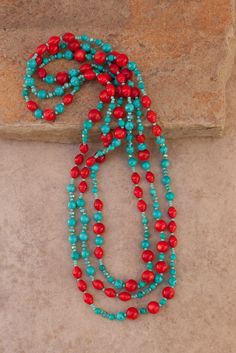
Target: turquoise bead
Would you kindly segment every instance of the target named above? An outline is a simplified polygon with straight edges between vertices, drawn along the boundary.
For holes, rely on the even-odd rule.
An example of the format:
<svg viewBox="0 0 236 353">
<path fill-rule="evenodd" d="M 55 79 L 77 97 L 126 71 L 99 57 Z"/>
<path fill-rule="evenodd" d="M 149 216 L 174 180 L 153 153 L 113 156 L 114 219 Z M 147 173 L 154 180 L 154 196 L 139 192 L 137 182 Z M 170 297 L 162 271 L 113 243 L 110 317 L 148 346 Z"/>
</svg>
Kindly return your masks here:
<svg viewBox="0 0 236 353">
<path fill-rule="evenodd" d="M 71 244 L 75 244 L 78 240 L 77 236 L 75 235 L 70 235 L 69 237 L 69 241 Z"/>
<path fill-rule="evenodd" d="M 149 248 L 150 246 L 150 242 L 147 240 L 143 240 L 141 244 L 142 248 L 145 249 Z"/>
<path fill-rule="evenodd" d="M 53 75 L 47 75 L 45 78 L 46 83 L 51 84 L 53 84 L 55 81 Z"/>
<path fill-rule="evenodd" d="M 127 105 L 126 103 L 125 110 L 129 113 L 134 111 L 134 105 L 132 103 L 128 103 Z"/>
<path fill-rule="evenodd" d="M 79 72 L 77 69 L 71 69 L 68 71 L 69 77 L 71 77 L 78 76 Z"/>
<path fill-rule="evenodd" d="M 73 193 L 74 192 L 76 188 L 74 184 L 68 184 L 67 186 L 67 190 L 68 192 L 72 192 Z"/>
<path fill-rule="evenodd" d="M 137 160 L 136 159 L 132 157 L 133 158 L 129 158 L 128 163 L 130 167 L 132 167 L 136 166 L 137 162 Z"/>
<path fill-rule="evenodd" d="M 72 261 L 73 260 L 78 260 L 80 258 L 80 254 L 76 251 L 73 251 L 71 254 Z"/>
<path fill-rule="evenodd" d="M 77 205 L 75 201 L 70 201 L 68 204 L 68 208 L 70 209 L 74 209 L 78 206 Z"/>
<path fill-rule="evenodd" d="M 87 258 L 91 255 L 90 254 L 89 250 L 85 249 L 82 249 L 81 254 L 82 258 Z"/>
<path fill-rule="evenodd" d="M 166 298 L 162 298 L 160 301 L 160 305 L 162 306 L 166 305 L 167 301 L 167 299 Z"/>
<path fill-rule="evenodd" d="M 63 87 L 59 86 L 57 86 L 54 90 L 56 96 L 62 96 L 64 94 L 64 90 Z"/>
<path fill-rule="evenodd" d="M 104 238 L 101 236 L 97 236 L 95 239 L 95 244 L 99 246 L 102 245 L 103 245 L 104 241 Z"/>
<path fill-rule="evenodd" d="M 72 217 L 68 219 L 68 225 L 72 227 L 76 225 L 77 223 L 76 219 L 73 217 Z"/>
<path fill-rule="evenodd" d="M 162 181 L 163 184 L 166 185 L 170 184 L 171 180 L 169 176 L 163 176 Z"/>
<path fill-rule="evenodd" d="M 128 65 L 128 69 L 132 71 L 134 71 L 135 70 L 137 66 L 135 62 L 129 62 Z"/>
<path fill-rule="evenodd" d="M 116 315 L 117 320 L 120 321 L 124 321 L 125 319 L 125 314 L 122 312 L 118 312 Z"/>
<path fill-rule="evenodd" d="M 47 94 L 45 90 L 39 90 L 38 93 L 38 97 L 41 99 L 45 99 L 47 96 Z"/>
<path fill-rule="evenodd" d="M 112 51 L 112 46 L 108 43 L 104 43 L 102 46 L 103 51 L 107 53 L 108 53 Z"/>
<path fill-rule="evenodd" d="M 82 241 L 87 241 L 88 239 L 88 234 L 87 233 L 83 231 L 83 233 L 82 231 L 79 235 L 79 239 Z"/>
<path fill-rule="evenodd" d="M 63 113 L 65 109 L 64 108 L 64 104 L 60 103 L 56 105 L 55 108 L 55 112 L 59 114 Z"/>
<path fill-rule="evenodd" d="M 31 69 L 35 69 L 37 67 L 37 63 L 35 59 L 30 59 L 27 64 L 27 66 L 31 68 Z"/>
<path fill-rule="evenodd" d="M 161 162 L 161 167 L 164 168 L 168 168 L 170 164 L 169 160 L 167 159 L 163 159 Z"/>
<path fill-rule="evenodd" d="M 166 194 L 166 198 L 169 202 L 170 201 L 174 200 L 175 196 L 173 192 L 167 192 Z"/>
<path fill-rule="evenodd" d="M 102 221 L 103 217 L 101 212 L 98 212 L 94 214 L 94 220 L 97 222 Z"/>
<path fill-rule="evenodd" d="M 38 119 L 42 119 L 43 115 L 43 111 L 40 109 L 36 109 L 34 113 L 35 118 Z"/>
<path fill-rule="evenodd" d="M 74 86 L 79 86 L 80 85 L 80 81 L 78 77 L 73 76 L 70 81 L 71 85 Z"/>
<path fill-rule="evenodd" d="M 85 205 L 85 203 L 84 199 L 80 198 L 77 200 L 77 203 L 78 207 L 84 207 Z"/>
<path fill-rule="evenodd" d="M 168 283 L 171 287 L 175 287 L 176 285 L 176 281 L 177 283 L 176 278 L 172 277 L 170 277 L 168 281 Z"/>
<path fill-rule="evenodd" d="M 123 288 L 124 284 L 123 281 L 119 280 L 116 280 L 114 284 L 114 286 L 118 289 L 119 289 Z"/>
<path fill-rule="evenodd" d="M 90 219 L 88 215 L 86 214 L 84 214 L 80 216 L 80 221 L 82 224 L 86 224 L 89 223 Z"/>
<path fill-rule="evenodd" d="M 92 266 L 88 266 L 86 270 L 87 274 L 90 276 L 94 275 L 96 271 L 96 269 Z"/>
<path fill-rule="evenodd" d="M 73 52 L 69 50 L 66 50 L 64 54 L 65 55 L 63 55 L 66 60 L 72 60 L 73 58 Z"/>
<path fill-rule="evenodd" d="M 142 163 L 142 168 L 145 170 L 149 170 L 151 165 L 150 166 L 150 162 L 146 161 Z"/>
<path fill-rule="evenodd" d="M 25 81 L 26 88 L 27 87 L 33 87 L 35 83 L 35 81 L 31 76 L 30 78 L 26 78 Z"/>
</svg>

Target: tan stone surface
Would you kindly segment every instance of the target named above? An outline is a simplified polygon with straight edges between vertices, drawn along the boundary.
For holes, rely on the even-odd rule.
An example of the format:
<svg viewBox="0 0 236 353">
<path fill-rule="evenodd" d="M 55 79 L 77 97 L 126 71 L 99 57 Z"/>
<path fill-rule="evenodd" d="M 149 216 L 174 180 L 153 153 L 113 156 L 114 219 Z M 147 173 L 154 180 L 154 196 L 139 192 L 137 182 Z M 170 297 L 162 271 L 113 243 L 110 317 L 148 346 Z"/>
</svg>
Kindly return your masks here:
<svg viewBox="0 0 236 353">
<path fill-rule="evenodd" d="M 233 17 L 233 0 L 156 1 L 152 0 L 88 1 L 42 1 L 10 1 L 3 0 L 1 4 L 0 32 L 1 46 L 0 56 L 1 60 L 0 91 L 0 136 L 9 138 L 65 142 L 78 142 L 78 132 L 89 108 L 97 101 L 98 86 L 89 85 L 82 90 L 75 102 L 55 124 L 43 124 L 34 120 L 32 116 L 26 109 L 21 96 L 22 78 L 26 59 L 38 44 L 46 40 L 49 36 L 70 30 L 78 34 L 85 33 L 111 42 L 114 48 L 127 53 L 131 59 L 137 62 L 143 73 L 148 93 L 152 97 L 155 109 L 159 111 L 162 124 L 168 136 L 172 137 L 196 135 L 213 136 L 221 134 L 224 126 L 225 112 L 225 84 L 229 75 L 234 54 Z"/>
<path fill-rule="evenodd" d="M 235 300 L 236 284 L 235 277 L 236 181 L 235 177 L 236 171 L 236 67 L 227 88 L 227 123 L 225 136 L 220 139 L 201 138 L 170 141 L 171 172 L 179 210 L 178 221 L 178 235 L 180 242 L 178 250 L 178 284 L 176 297 L 157 317 L 146 316 L 136 322 L 112 323 L 96 316 L 82 302 L 71 275 L 71 264 L 67 242 L 66 211 L 67 195 L 63 188 L 69 180 L 67 172 L 78 148 L 73 145 L 66 145 L 1 141 L 0 182 L 0 244 L 1 285 L 0 290 L 0 353 L 130 353 L 232 353 L 236 351 L 235 330 Z M 107 264 L 114 274 L 126 278 L 135 276 L 143 269 L 137 258 L 139 253 L 138 244 L 141 239 L 141 231 L 131 193 L 130 185 L 126 176 L 127 167 L 121 152 L 109 159 L 101 171 L 101 191 L 105 202 L 105 214 L 107 229 L 107 239 L 105 247 Z"/>
</svg>

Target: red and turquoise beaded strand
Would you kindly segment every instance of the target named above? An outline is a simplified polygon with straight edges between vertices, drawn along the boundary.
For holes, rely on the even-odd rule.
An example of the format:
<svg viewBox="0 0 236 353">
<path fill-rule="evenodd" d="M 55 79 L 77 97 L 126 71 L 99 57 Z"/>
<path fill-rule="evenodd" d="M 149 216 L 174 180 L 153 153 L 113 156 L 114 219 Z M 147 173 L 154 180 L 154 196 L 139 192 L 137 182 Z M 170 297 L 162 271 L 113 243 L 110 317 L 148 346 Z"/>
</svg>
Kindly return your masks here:
<svg viewBox="0 0 236 353">
<path fill-rule="evenodd" d="M 68 224 L 69 228 L 69 240 L 72 250 L 71 257 L 73 261 L 73 275 L 76 279 L 78 288 L 83 294 L 83 299 L 92 309 L 95 313 L 111 320 L 135 319 L 140 315 L 148 313 L 157 314 L 160 308 L 173 298 L 175 293 L 176 277 L 175 263 L 176 259 L 175 248 L 177 244 L 175 216 L 177 211 L 173 205 L 174 195 L 171 189 L 171 180 L 168 174 L 168 170 L 170 163 L 168 157 L 168 148 L 160 126 L 157 122 L 157 115 L 151 108 L 151 100 L 146 94 L 143 80 L 140 72 L 135 63 L 129 60 L 125 54 L 113 51 L 111 45 L 85 35 L 77 36 L 71 33 L 66 33 L 62 36 L 53 36 L 44 44 L 39 45 L 28 61 L 24 81 L 23 96 L 27 104 L 28 109 L 33 112 L 36 119 L 43 119 L 49 121 L 54 121 L 58 115 L 63 113 L 66 106 L 72 103 L 75 95 L 86 81 L 96 80 L 104 87 L 100 93 L 98 105 L 89 111 L 88 118 L 84 120 L 82 134 L 82 141 L 79 147 L 79 152 L 74 159 L 74 165 L 70 172 L 71 180 L 67 187 L 69 198 L 68 208 L 69 212 Z M 115 278 L 107 269 L 103 260 L 104 256 L 105 227 L 103 212 L 103 203 L 99 196 L 97 175 L 110 152 L 121 146 L 125 142 L 126 146 L 127 160 L 131 173 L 131 180 L 134 196 L 137 200 L 137 208 L 141 216 L 141 221 L 143 228 L 143 239 L 141 243 L 141 258 L 145 266 L 139 280 Z M 155 185 L 155 175 L 151 167 L 150 157 L 151 153 L 147 146 L 146 138 L 144 132 L 143 118 L 147 119 L 152 126 L 152 132 L 162 157 L 160 165 L 162 172 L 161 182 L 165 190 L 165 196 L 167 203 L 167 218 L 162 215 Z M 109 313 L 96 305 L 94 301 L 94 295 L 89 292 L 96 290 L 103 292 L 105 296 L 127 302 L 133 299 L 141 299 L 155 290 L 162 285 L 162 297 L 139 307 L 128 306 L 127 310 L 114 313 Z M 140 185 L 141 179 L 149 184 L 149 189 L 152 202 L 152 217 L 154 221 L 154 231 L 159 237 L 155 251 L 151 250 L 150 237 L 151 237 L 150 222 L 147 212 L 148 205 L 144 198 L 144 192 Z M 45 68 L 49 63 L 59 59 L 76 61 L 76 67 L 53 75 L 47 72 Z M 90 155 L 89 134 L 95 124 L 99 125 L 99 136 L 102 144 L 101 148 Z M 36 101 L 29 98 L 30 94 L 36 96 L 37 101 L 62 96 L 62 101 L 53 108 L 41 109 Z M 89 216 L 88 208 L 84 196 L 90 191 L 93 195 L 93 215 Z M 37 89 L 35 83 L 35 76 L 55 88 L 51 90 Z M 95 247 L 93 251 L 89 244 L 90 234 L 94 235 Z M 90 262 L 93 256 L 97 261 L 97 267 Z M 85 271 L 79 265 L 80 260 L 84 262 Z M 138 166 L 141 170 L 143 175 L 136 170 Z M 165 259 L 169 254 L 169 261 Z"/>
</svg>

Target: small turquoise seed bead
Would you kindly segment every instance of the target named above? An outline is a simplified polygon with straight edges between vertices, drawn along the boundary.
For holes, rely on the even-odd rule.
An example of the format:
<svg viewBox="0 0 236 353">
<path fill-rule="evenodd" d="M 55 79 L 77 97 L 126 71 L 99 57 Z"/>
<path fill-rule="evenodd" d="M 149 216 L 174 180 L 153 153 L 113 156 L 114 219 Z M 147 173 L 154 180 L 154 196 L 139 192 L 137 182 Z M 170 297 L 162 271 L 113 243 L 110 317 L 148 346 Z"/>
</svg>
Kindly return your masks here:
<svg viewBox="0 0 236 353">
<path fill-rule="evenodd" d="M 162 298 L 160 301 L 160 305 L 162 306 L 166 305 L 167 301 L 167 299 L 166 298 Z"/>
<path fill-rule="evenodd" d="M 125 314 L 122 312 L 118 312 L 116 315 L 117 320 L 122 321 L 126 320 L 125 319 Z"/>
</svg>

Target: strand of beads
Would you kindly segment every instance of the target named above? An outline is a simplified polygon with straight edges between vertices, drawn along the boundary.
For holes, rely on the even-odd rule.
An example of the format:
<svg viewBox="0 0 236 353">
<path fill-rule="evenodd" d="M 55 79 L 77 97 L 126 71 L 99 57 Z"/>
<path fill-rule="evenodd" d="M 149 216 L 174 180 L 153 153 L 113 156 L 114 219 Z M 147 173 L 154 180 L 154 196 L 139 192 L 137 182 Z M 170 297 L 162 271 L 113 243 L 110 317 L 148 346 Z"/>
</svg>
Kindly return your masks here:
<svg viewBox="0 0 236 353">
<path fill-rule="evenodd" d="M 74 165 L 70 172 L 71 180 L 67 187 L 69 198 L 68 208 L 69 212 L 68 224 L 69 228 L 69 241 L 72 249 L 71 256 L 73 263 L 73 275 L 76 279 L 78 288 L 83 294 L 83 299 L 95 313 L 111 320 L 135 319 L 139 316 L 148 313 L 155 314 L 175 295 L 176 275 L 175 263 L 176 259 L 175 249 L 177 242 L 175 235 L 176 225 L 175 221 L 176 210 L 173 205 L 174 195 L 171 189 L 171 180 L 168 174 L 169 162 L 167 145 L 161 129 L 157 122 L 157 115 L 151 108 L 151 100 L 146 94 L 143 80 L 140 72 L 135 63 L 129 60 L 125 54 L 113 51 L 111 45 L 84 35 L 76 36 L 71 33 L 67 33 L 62 36 L 53 36 L 45 44 L 41 44 L 27 62 L 26 73 L 24 79 L 23 96 L 27 104 L 28 109 L 33 112 L 36 119 L 43 119 L 49 121 L 54 121 L 58 115 L 63 113 L 66 106 L 72 103 L 75 95 L 86 81 L 96 80 L 104 87 L 100 93 L 98 105 L 89 111 L 88 118 L 83 122 L 82 141 L 79 147 L 79 152 L 74 159 Z M 137 200 L 137 209 L 141 216 L 141 222 L 143 226 L 143 239 L 141 243 L 141 258 L 145 266 L 139 280 L 117 278 L 109 272 L 104 262 L 104 236 L 106 231 L 103 213 L 103 203 L 99 196 L 97 175 L 109 154 L 126 142 L 127 163 L 131 171 L 131 180 L 134 196 Z M 161 182 L 165 190 L 165 196 L 167 203 L 167 222 L 161 211 L 155 183 L 155 176 L 152 170 L 150 159 L 151 153 L 148 148 L 144 132 L 143 118 L 147 119 L 152 126 L 152 132 L 162 157 L 161 162 L 162 177 Z M 158 288 L 162 284 L 162 297 L 139 307 L 128 306 L 127 310 L 114 313 L 109 313 L 96 305 L 90 289 L 103 292 L 105 296 L 127 302 L 133 299 L 142 298 Z M 154 232 L 159 236 L 155 251 L 151 250 L 150 237 L 151 237 L 150 220 L 147 211 L 147 203 L 144 198 L 144 193 L 140 183 L 142 178 L 148 184 L 153 206 L 152 215 L 155 226 Z M 58 59 L 75 60 L 75 68 L 52 75 L 46 71 L 45 67 L 51 62 Z M 89 133 L 95 124 L 98 126 L 102 147 L 94 154 L 89 154 Z M 61 103 L 57 103 L 54 108 L 42 109 L 36 101 L 30 99 L 30 95 L 35 95 L 38 101 L 55 97 L 62 97 Z M 36 89 L 35 76 L 51 86 L 56 85 L 53 90 Z M 84 197 L 90 191 L 93 195 L 93 216 L 89 216 L 89 210 Z M 95 247 L 93 251 L 88 242 L 91 232 L 94 236 Z M 79 265 L 80 260 L 84 262 L 85 271 Z M 92 258 L 97 260 L 97 267 L 91 263 Z M 138 171 L 137 167 L 141 168 L 142 175 Z M 165 258 L 169 254 L 169 261 Z"/>
</svg>

